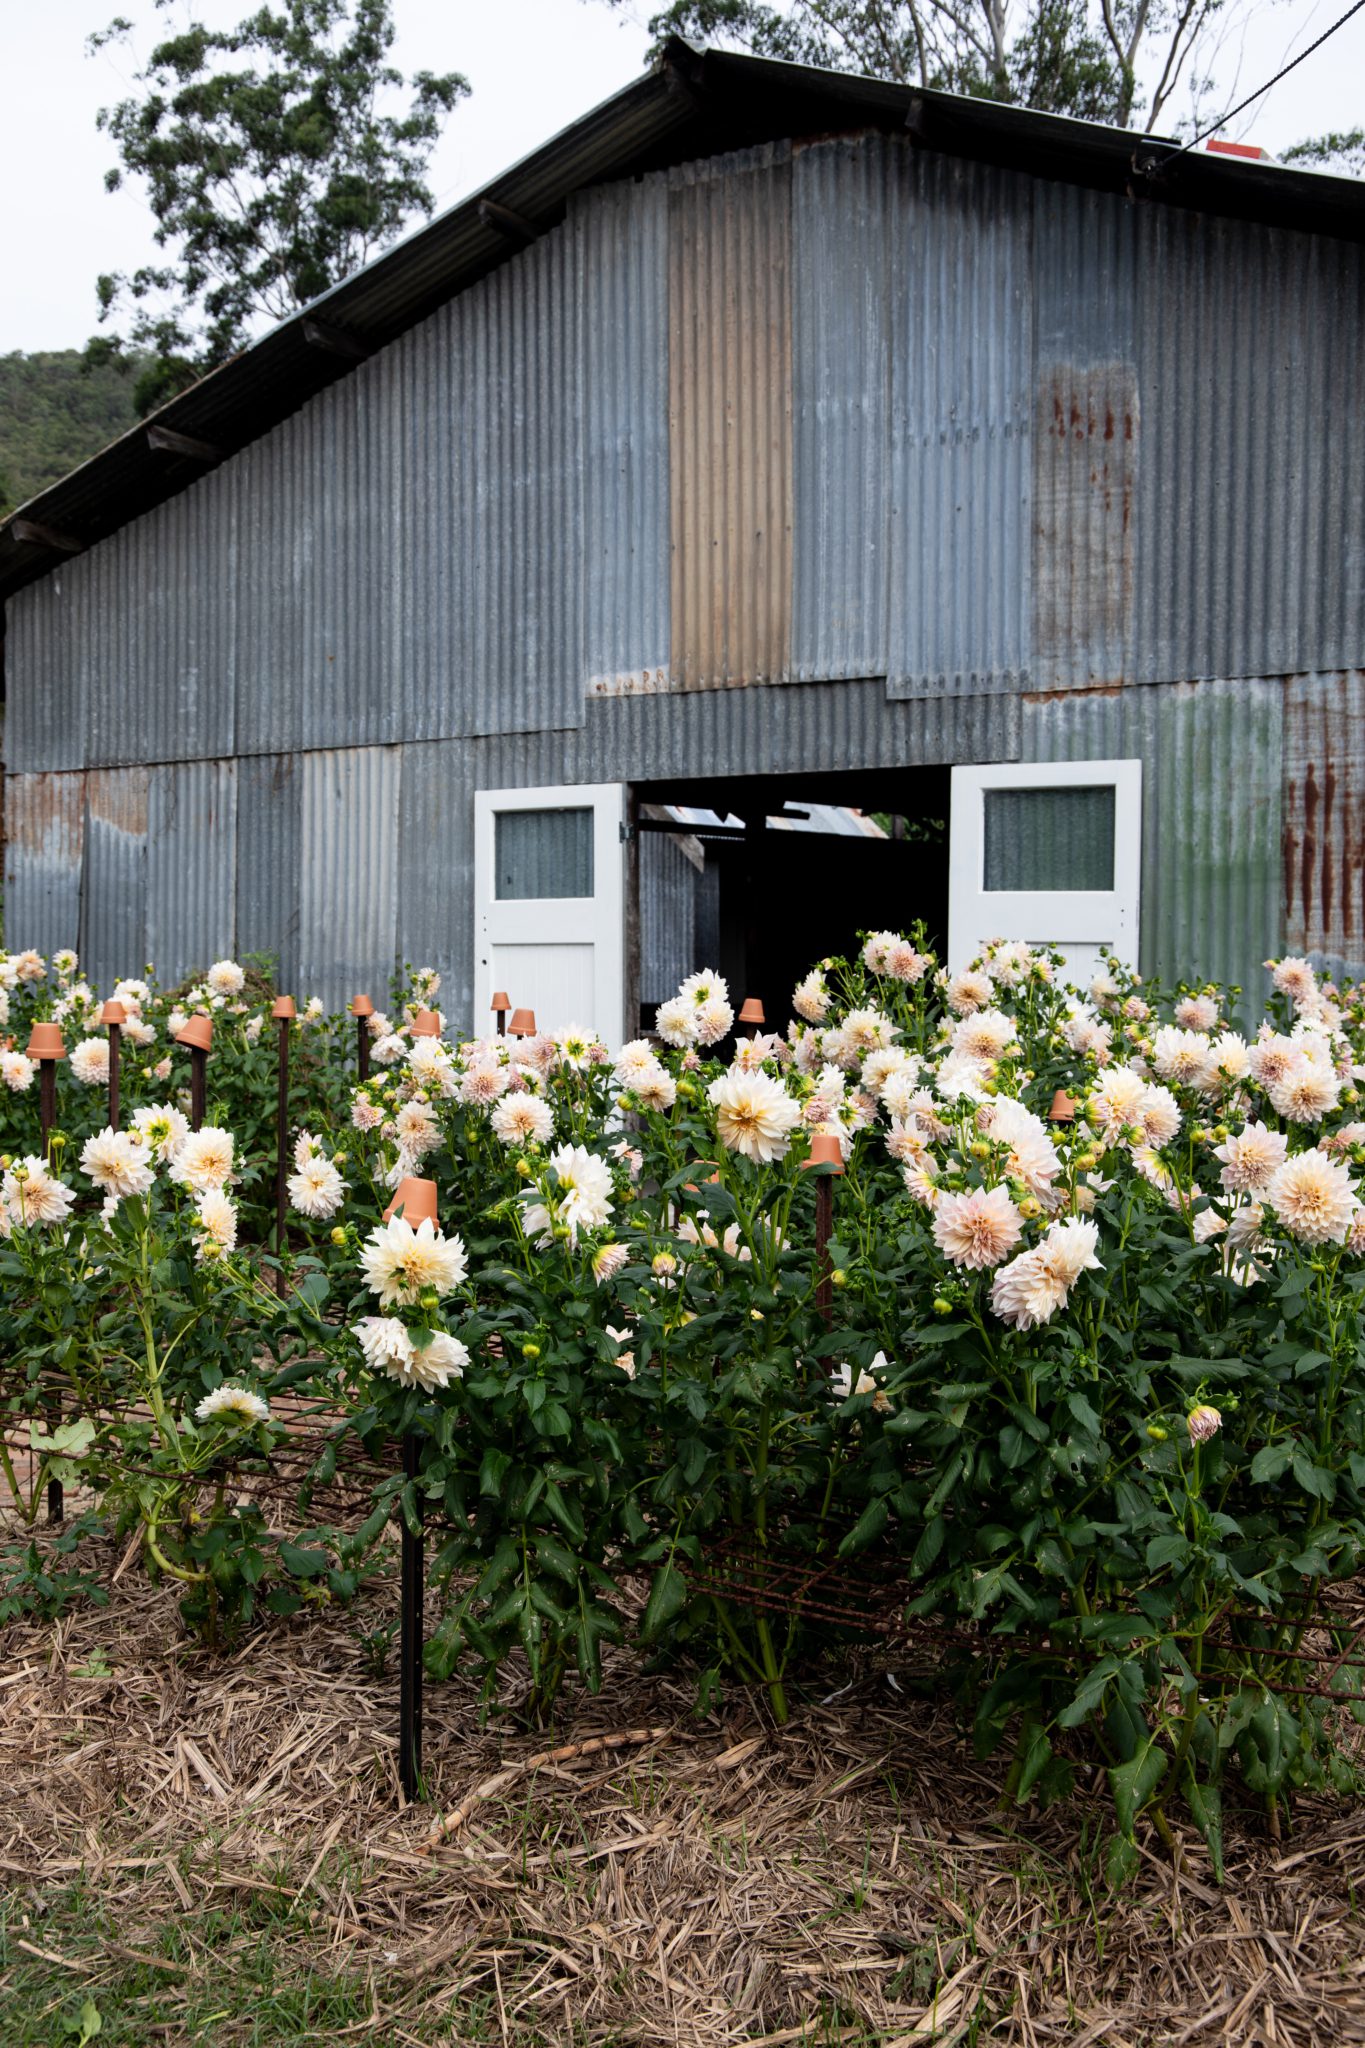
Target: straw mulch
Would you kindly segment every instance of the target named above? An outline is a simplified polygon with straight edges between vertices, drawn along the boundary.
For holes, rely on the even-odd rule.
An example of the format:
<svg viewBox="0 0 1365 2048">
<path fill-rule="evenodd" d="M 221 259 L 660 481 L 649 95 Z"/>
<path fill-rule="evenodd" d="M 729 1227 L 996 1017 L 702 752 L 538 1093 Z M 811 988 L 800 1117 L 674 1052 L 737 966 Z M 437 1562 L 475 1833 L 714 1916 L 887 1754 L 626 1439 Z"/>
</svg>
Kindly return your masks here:
<svg viewBox="0 0 1365 2048">
<path fill-rule="evenodd" d="M 381 1577 L 352 1610 L 322 1609 L 273 1626 L 216 1661 L 186 1641 L 169 1595 L 126 1559 L 109 1606 L 7 1631 L 0 1682 L 0 1877 L 31 1911 L 31 1952 L 61 1962 L 61 1925 L 42 1918 L 44 1903 L 80 1877 L 118 1917 L 107 1976 L 155 1942 L 157 1930 L 230 1901 L 278 1891 L 290 1903 L 297 1964 L 362 1984 L 366 2020 L 341 2032 L 370 2042 L 669 2043 L 708 2048 L 793 2042 L 1165 2044 L 1365 2042 L 1365 1945 L 1351 1883 L 1365 1844 L 1365 1814 L 1312 1805 L 1278 1845 L 1252 1817 L 1230 1819 L 1228 1885 L 1216 1888 L 1199 1844 L 1186 1840 L 1179 1870 L 1152 1839 L 1134 1885 L 1115 1899 L 1101 1885 L 1104 1805 L 1086 1793 L 1064 1809 L 1002 1816 L 996 1768 L 975 1763 L 946 1709 L 914 1699 L 870 1666 L 834 1697 L 810 1697 L 780 1731 L 732 1695 L 724 1714 L 696 1719 L 687 1674 L 646 1680 L 623 1663 L 598 1701 L 572 1697 L 551 1739 L 504 1720 L 480 1729 L 473 1689 L 459 1683 L 427 1689 L 428 1806 L 403 1811 L 395 1784 L 396 1674 L 368 1668 L 358 1638 L 394 1613 L 395 1585 Z M 515 1770 L 552 1745 L 665 1730 L 663 1734 Z M 421 1853 L 438 1812 L 461 1814 L 444 1846 Z M 219 1944 L 194 1966 L 228 1979 L 234 1955 Z M 217 2043 L 262 2039 L 227 2020 L 211 2036 Z M 0 1970 L 0 2038 L 10 1977 Z M 99 1993 L 99 1959 L 80 1980 Z"/>
</svg>

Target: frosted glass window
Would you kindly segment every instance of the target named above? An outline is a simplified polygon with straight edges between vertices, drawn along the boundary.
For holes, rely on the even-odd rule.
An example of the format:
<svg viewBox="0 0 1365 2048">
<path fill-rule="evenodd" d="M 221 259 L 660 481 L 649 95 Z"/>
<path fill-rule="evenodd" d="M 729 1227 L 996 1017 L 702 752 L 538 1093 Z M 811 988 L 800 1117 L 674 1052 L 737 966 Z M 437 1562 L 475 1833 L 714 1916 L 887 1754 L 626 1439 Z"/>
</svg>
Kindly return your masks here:
<svg viewBox="0 0 1365 2048">
<path fill-rule="evenodd" d="M 1112 785 L 989 789 L 984 792 L 984 889 L 989 892 L 1110 891 L 1114 889 L 1115 791 Z"/>
<path fill-rule="evenodd" d="M 593 810 L 581 809 L 499 811 L 495 817 L 495 896 L 501 900 L 593 897 L 594 889 Z"/>
</svg>

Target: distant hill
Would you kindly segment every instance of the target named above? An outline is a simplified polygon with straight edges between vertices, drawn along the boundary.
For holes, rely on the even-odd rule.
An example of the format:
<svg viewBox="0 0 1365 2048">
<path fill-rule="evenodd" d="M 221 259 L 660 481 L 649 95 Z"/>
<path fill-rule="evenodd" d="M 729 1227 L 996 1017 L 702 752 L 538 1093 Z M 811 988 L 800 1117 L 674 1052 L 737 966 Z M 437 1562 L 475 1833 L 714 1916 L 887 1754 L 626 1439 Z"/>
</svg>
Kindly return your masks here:
<svg viewBox="0 0 1365 2048">
<path fill-rule="evenodd" d="M 79 350 L 0 354 L 0 518 L 70 471 L 135 422 L 132 393 L 138 372 L 102 368 L 86 375 Z"/>
</svg>

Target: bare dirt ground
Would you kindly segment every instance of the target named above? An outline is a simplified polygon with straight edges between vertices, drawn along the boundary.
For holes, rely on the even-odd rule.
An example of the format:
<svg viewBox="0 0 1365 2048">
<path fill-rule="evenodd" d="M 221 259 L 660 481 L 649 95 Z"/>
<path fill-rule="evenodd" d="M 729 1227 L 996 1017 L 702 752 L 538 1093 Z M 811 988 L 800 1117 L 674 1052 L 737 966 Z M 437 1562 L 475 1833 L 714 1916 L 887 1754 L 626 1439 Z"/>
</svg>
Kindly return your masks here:
<svg viewBox="0 0 1365 2048">
<path fill-rule="evenodd" d="M 1185 1836 L 1177 1869 L 1153 1837 L 1135 1883 L 1116 1897 L 1103 1888 L 1104 1802 L 1086 1795 L 1047 1812 L 1002 1813 L 997 1768 L 975 1762 L 948 1709 L 896 1690 L 886 1670 L 827 1676 L 778 1731 L 737 1694 L 722 1713 L 698 1719 L 687 1674 L 648 1680 L 622 1662 L 598 1701 L 574 1694 L 551 1738 L 503 1718 L 481 1727 L 474 1689 L 458 1681 L 427 1689 L 428 1803 L 404 1809 L 396 1787 L 396 1677 L 361 1640 L 393 1619 L 397 1584 L 380 1575 L 351 1610 L 322 1607 L 255 1633 L 227 1657 L 208 1657 L 182 1633 L 174 1598 L 127 1560 L 106 1608 L 78 1605 L 56 1623 L 19 1622 L 0 1635 L 0 2043 L 77 2042 L 84 2001 L 101 2015 L 100 2048 L 110 2043 L 493 2043 L 503 2048 L 832 2043 L 1164 2044 L 1263 2043 L 1269 2048 L 1365 2041 L 1365 1934 L 1355 1901 L 1365 1813 L 1307 1801 L 1278 1845 L 1255 1815 L 1229 1815 L 1227 1885 L 1217 1888 L 1198 1840 Z M 644 1738 L 529 1765 L 548 1748 L 603 1736 Z M 444 1846 L 423 1854 L 435 1818 L 461 1807 L 462 1819 Z"/>
</svg>

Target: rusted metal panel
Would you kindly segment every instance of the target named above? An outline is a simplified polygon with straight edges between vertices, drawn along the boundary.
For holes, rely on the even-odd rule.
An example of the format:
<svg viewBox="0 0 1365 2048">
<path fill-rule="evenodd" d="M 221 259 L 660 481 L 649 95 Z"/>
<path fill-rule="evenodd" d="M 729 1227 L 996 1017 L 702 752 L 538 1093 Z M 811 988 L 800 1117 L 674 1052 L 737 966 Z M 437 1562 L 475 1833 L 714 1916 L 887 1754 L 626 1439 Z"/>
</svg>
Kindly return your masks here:
<svg viewBox="0 0 1365 2048">
<path fill-rule="evenodd" d="M 653 693 L 669 687 L 668 180 L 661 174 L 583 196 L 571 212 L 576 234 L 577 300 L 583 385 L 581 547 L 584 582 L 585 687 L 589 696 Z"/>
<path fill-rule="evenodd" d="M 1143 762 L 1141 962 L 1144 973 L 1173 979 L 1209 978 L 1237 983 L 1249 992 L 1244 1009 L 1254 1014 L 1266 983 L 1261 963 L 1279 944 L 1282 925 L 1280 877 L 1282 708 L 1278 679 L 1238 679 L 1025 696 L 1019 758 L 1028 761 L 1138 758 Z"/>
<path fill-rule="evenodd" d="M 328 1007 L 340 1007 L 359 988 L 368 987 L 378 1004 L 396 964 L 398 922 L 399 826 L 402 749 L 364 747 L 307 754 L 302 763 L 298 995 L 321 996 Z M 405 887 L 433 894 L 432 877 L 442 872 L 430 845 L 405 847 Z M 454 899 L 467 907 L 468 895 Z"/>
<path fill-rule="evenodd" d="M 670 174 L 669 385 L 672 680 L 685 691 L 785 680 L 789 672 L 792 551 L 791 163 L 789 147 L 777 145 L 682 167 Z"/>
<path fill-rule="evenodd" d="M 1312 955 L 1335 972 L 1355 979 L 1365 974 L 1365 673 L 1358 669 L 1331 674 L 1287 678 L 1284 687 L 1284 814 L 1282 850 L 1286 948 L 1293 952 Z"/>
<path fill-rule="evenodd" d="M 148 953 L 163 981 L 176 981 L 233 952 L 235 945 L 235 878 L 237 847 L 236 761 L 222 760 L 165 765 L 152 770 L 148 795 L 147 930 Z"/>
<path fill-rule="evenodd" d="M 1036 673 L 1082 686 L 1119 680 L 1131 673 L 1135 561 L 1135 499 L 1139 461 L 1141 408 L 1136 369 L 1121 360 L 1090 365 L 1063 362 L 1040 369 L 1035 432 L 1033 659 Z"/>
<path fill-rule="evenodd" d="M 147 929 L 147 859 L 149 812 L 149 771 L 143 766 L 91 770 L 86 776 L 80 951 L 84 970 L 97 986 L 125 976 L 141 975 L 150 958 Z M 158 958 L 157 972 L 166 975 Z"/>
<path fill-rule="evenodd" d="M 892 256 L 892 395 L 889 696 L 1010 691 L 1028 682 L 1032 392 L 1031 181 L 970 161 L 917 152 L 902 158 Z"/>
<path fill-rule="evenodd" d="M 5 934 L 11 951 L 34 947 L 47 955 L 60 948 L 79 948 L 82 859 L 85 825 L 85 775 L 78 773 L 7 774 L 4 787 L 5 863 Z"/>
<path fill-rule="evenodd" d="M 798 681 L 886 674 L 889 588 L 888 521 L 891 387 L 892 251 L 900 229 L 897 198 L 904 176 L 900 158 L 911 147 L 876 134 L 820 142 L 794 152 L 792 170 L 792 269 L 794 417 L 792 674 Z"/>
</svg>

